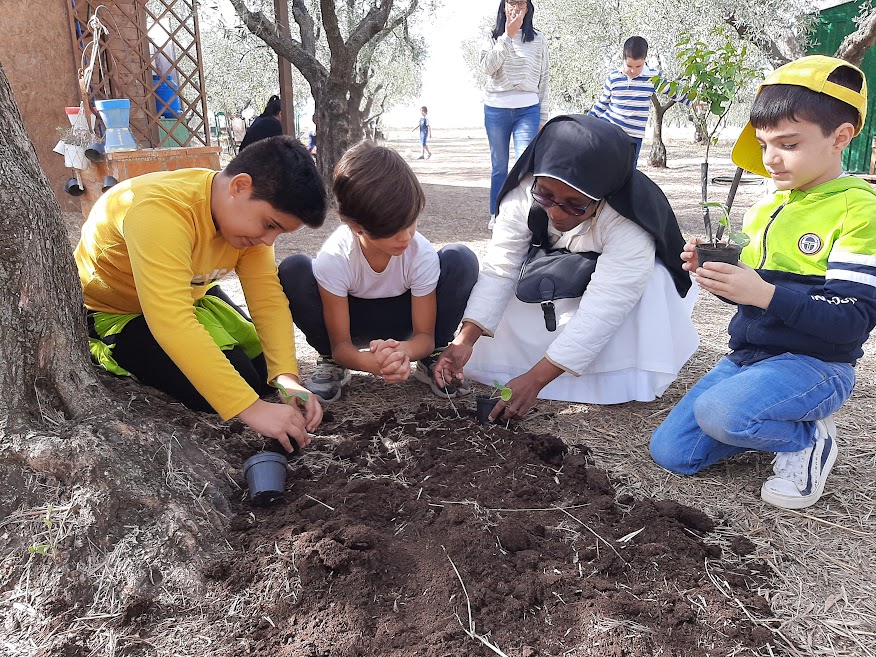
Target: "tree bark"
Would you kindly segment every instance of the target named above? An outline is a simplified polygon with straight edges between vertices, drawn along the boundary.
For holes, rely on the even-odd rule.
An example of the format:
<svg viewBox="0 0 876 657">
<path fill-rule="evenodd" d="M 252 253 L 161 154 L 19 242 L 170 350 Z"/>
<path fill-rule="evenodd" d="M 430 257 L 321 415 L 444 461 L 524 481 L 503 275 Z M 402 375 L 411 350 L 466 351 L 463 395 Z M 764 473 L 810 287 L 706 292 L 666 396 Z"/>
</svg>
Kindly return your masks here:
<svg viewBox="0 0 876 657">
<path fill-rule="evenodd" d="M 834 56 L 859 67 L 868 50 L 876 44 L 876 11 L 872 11 L 859 25 L 859 29 L 847 36 L 840 45 Z"/>
<path fill-rule="evenodd" d="M 97 380 L 88 357 L 82 295 L 60 209 L 26 132 L 5 73 L 0 64 L 0 181 L 0 289 L 4 290 L 0 298 L 0 427 L 12 433 L 26 426 L 40 426 L 44 419 L 57 422 L 67 418 L 78 418 L 107 403 L 103 387 Z"/>
<path fill-rule="evenodd" d="M 653 138 L 648 162 L 650 166 L 658 168 L 666 168 L 667 164 L 667 151 L 662 136 L 662 125 L 664 116 L 667 110 L 675 104 L 675 100 L 669 100 L 666 105 L 661 105 L 655 93 L 650 99 L 655 111 L 655 116 L 653 128 Z"/>
</svg>

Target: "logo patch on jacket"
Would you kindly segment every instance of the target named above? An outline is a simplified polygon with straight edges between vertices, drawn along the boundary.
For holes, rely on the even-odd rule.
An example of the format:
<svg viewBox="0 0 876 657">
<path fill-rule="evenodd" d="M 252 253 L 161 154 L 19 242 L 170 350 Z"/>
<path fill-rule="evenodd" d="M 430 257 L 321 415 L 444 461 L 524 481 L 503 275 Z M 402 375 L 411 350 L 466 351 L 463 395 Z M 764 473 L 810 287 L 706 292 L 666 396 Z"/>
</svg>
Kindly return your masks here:
<svg viewBox="0 0 876 657">
<path fill-rule="evenodd" d="M 819 235 L 812 233 L 808 233 L 801 236 L 798 241 L 798 247 L 801 253 L 808 255 L 813 255 L 819 252 L 823 246 L 823 241 Z"/>
</svg>

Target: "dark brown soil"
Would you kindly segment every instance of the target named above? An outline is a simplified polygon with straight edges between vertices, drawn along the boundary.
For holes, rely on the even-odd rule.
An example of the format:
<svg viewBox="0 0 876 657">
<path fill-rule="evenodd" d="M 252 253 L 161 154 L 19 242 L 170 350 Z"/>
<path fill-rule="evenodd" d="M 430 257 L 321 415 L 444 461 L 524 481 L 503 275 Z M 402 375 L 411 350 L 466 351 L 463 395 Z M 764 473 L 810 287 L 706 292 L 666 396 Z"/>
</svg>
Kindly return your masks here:
<svg viewBox="0 0 876 657">
<path fill-rule="evenodd" d="M 493 654 L 478 640 L 465 635 L 467 630 L 486 637 L 506 655 L 683 656 L 728 655 L 741 648 L 763 647 L 771 633 L 750 623 L 739 603 L 761 615 L 769 615 L 768 603 L 752 592 L 761 574 L 723 564 L 720 548 L 703 542 L 716 523 L 699 511 L 674 502 L 618 497 L 605 473 L 591 466 L 586 447 L 569 448 L 560 438 L 474 423 L 473 403 L 462 402 L 454 409 L 422 406 L 406 420 L 387 410 L 378 421 L 363 425 L 326 419 L 321 435 L 304 456 L 290 460 L 285 502 L 262 509 L 240 501 L 228 535 L 233 551 L 208 566 L 202 574 L 230 598 L 246 591 L 269 613 L 251 619 L 238 639 L 213 654 L 295 656 L 464 656 Z M 241 439 L 237 456 L 243 462 L 253 447 Z M 733 551 L 751 550 L 741 539 L 731 543 Z M 706 572 L 722 582 L 723 594 Z"/>
</svg>

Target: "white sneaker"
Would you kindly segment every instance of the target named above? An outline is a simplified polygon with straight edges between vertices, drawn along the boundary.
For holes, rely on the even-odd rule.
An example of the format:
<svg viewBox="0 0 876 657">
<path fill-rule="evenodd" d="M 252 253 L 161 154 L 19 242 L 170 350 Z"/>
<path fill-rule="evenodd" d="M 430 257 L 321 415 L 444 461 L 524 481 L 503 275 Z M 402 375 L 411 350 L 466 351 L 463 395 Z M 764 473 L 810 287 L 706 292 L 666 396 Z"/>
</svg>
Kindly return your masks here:
<svg viewBox="0 0 876 657">
<path fill-rule="evenodd" d="M 829 417 L 815 421 L 816 429 L 815 443 L 802 451 L 777 453 L 773 461 L 774 474 L 762 485 L 761 497 L 764 501 L 778 507 L 790 509 L 802 509 L 814 505 L 823 494 L 827 478 L 837 457 L 836 428 L 834 421 Z"/>
<path fill-rule="evenodd" d="M 488 229 L 491 230 L 494 228 L 496 219 L 495 215 L 491 215 L 489 220 L 488 223 Z"/>
</svg>

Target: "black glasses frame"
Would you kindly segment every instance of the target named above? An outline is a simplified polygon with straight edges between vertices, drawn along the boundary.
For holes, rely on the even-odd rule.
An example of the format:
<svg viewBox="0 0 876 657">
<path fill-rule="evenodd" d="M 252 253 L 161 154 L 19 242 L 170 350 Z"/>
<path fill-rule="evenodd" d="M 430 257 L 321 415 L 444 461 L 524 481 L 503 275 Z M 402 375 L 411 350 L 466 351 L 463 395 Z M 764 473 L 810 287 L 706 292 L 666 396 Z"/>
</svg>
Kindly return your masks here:
<svg viewBox="0 0 876 657">
<path fill-rule="evenodd" d="M 591 200 L 587 205 L 583 207 L 560 203 L 535 191 L 537 180 L 533 182 L 530 192 L 533 198 L 538 204 L 545 208 L 558 207 L 571 216 L 581 216 L 589 211 L 595 200 Z"/>
</svg>

